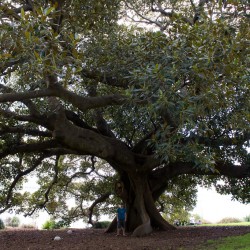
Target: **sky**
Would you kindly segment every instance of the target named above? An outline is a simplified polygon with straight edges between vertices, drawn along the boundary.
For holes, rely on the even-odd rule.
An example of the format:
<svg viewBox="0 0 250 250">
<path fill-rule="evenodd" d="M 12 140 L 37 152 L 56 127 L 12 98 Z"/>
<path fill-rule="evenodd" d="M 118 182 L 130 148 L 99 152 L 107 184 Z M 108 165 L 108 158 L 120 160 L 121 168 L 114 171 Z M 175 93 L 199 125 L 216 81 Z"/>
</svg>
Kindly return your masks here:
<svg viewBox="0 0 250 250">
<path fill-rule="evenodd" d="M 232 196 L 230 195 L 221 195 L 216 192 L 214 188 L 208 189 L 210 190 L 203 188 L 199 188 L 198 191 L 198 199 L 197 204 L 194 210 L 193 209 L 193 214 L 197 214 L 199 215 L 204 219 L 213 223 L 215 223 L 226 217 L 231 217 L 235 218 L 242 219 L 248 215 L 250 215 L 250 204 L 245 205 L 237 201 L 232 201 Z"/>
<path fill-rule="evenodd" d="M 216 192 L 213 188 L 211 189 L 199 188 L 198 191 L 197 204 L 195 208 L 192 212 L 192 214 L 198 214 L 204 219 L 212 223 L 215 223 L 226 217 L 231 217 L 235 218 L 242 219 L 250 214 L 250 204 L 245 205 L 241 203 L 236 201 L 232 201 L 230 195 L 221 195 Z M 39 218 L 25 218 L 19 215 L 18 216 L 21 220 L 21 224 L 30 224 L 34 223 L 39 228 L 41 228 L 44 222 L 49 219 L 49 215 L 46 212 L 40 213 Z M 87 225 L 80 222 L 77 222 L 71 225 L 72 228 L 81 228 Z M 0 215 L 0 218 L 4 220 L 7 217 L 13 216 L 13 214 L 5 214 Z"/>
</svg>

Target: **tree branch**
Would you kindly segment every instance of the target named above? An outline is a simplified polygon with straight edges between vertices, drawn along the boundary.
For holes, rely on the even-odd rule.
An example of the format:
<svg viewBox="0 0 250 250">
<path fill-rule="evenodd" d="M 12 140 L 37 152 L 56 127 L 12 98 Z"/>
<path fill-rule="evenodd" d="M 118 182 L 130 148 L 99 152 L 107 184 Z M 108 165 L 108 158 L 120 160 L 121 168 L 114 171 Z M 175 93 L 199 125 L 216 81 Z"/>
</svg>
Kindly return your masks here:
<svg viewBox="0 0 250 250">
<path fill-rule="evenodd" d="M 0 102 L 6 102 L 23 101 L 29 99 L 44 97 L 51 97 L 49 96 L 59 97 L 65 101 L 67 101 L 82 111 L 86 111 L 92 109 L 109 106 L 110 105 L 119 105 L 123 104 L 127 99 L 123 96 L 118 94 L 112 95 L 93 97 L 84 97 L 67 90 L 58 84 L 55 83 L 50 85 L 50 88 L 42 90 L 31 91 L 27 92 L 20 93 L 7 93 L 0 95 Z"/>
<path fill-rule="evenodd" d="M 33 91 L 25 92 L 22 93 L 18 92 L 7 93 L 0 95 L 0 103 L 6 102 L 23 101 L 29 99 L 31 99 L 43 97 L 55 96 L 56 94 L 54 90 L 50 89 L 45 89 L 41 90 L 37 90 Z"/>
<path fill-rule="evenodd" d="M 88 218 L 89 216 L 88 224 L 89 222 L 92 226 L 94 223 L 92 219 L 93 211 L 96 205 L 97 205 L 102 202 L 103 202 L 107 199 L 108 199 L 111 194 L 111 192 L 108 192 L 102 195 L 93 202 L 91 206 L 90 206 L 88 210 L 89 210 L 89 213 Z"/>
<path fill-rule="evenodd" d="M 9 68 L 15 66 L 14 69 L 11 70 L 12 73 L 17 67 L 17 65 L 25 61 L 23 60 L 25 59 L 13 59 L 12 57 L 12 59 L 8 61 L 4 61 L 3 63 L 0 63 L 0 71 L 2 75 L 6 75 L 8 73 L 4 72 Z M 9 70 L 8 71 L 9 73 Z"/>
<path fill-rule="evenodd" d="M 52 155 L 48 154 L 42 154 L 39 158 L 35 160 L 34 164 L 29 168 L 24 171 L 17 171 L 19 172 L 14 179 L 9 188 L 6 198 L 5 203 L 7 208 L 2 210 L 0 210 L 0 214 L 1 213 L 7 210 L 7 209 L 12 205 L 9 203 L 12 197 L 13 190 L 17 184 L 22 178 L 23 177 L 27 175 L 36 169 L 41 163 L 44 159 L 49 157 Z"/>
<path fill-rule="evenodd" d="M 159 4 L 157 4 L 157 8 L 158 6 L 157 10 L 156 8 L 152 8 L 153 13 L 154 12 L 158 12 L 162 14 L 162 15 L 171 19 L 175 17 L 181 18 L 182 21 L 191 25 L 194 23 L 189 19 L 188 18 L 176 13 L 172 10 L 170 11 L 172 12 L 169 12 L 165 11 L 161 5 Z"/>
<path fill-rule="evenodd" d="M 109 106 L 110 105 L 119 105 L 123 104 L 126 100 L 126 98 L 125 97 L 118 94 L 112 95 L 93 97 L 86 97 L 80 96 L 63 88 L 63 87 L 57 84 L 58 85 L 54 85 L 51 87 L 56 89 L 56 95 L 64 100 L 69 102 L 73 105 L 78 108 L 82 111 L 86 111 L 90 109 L 92 109 Z"/>
<path fill-rule="evenodd" d="M 214 168 L 203 168 L 195 167 L 194 163 L 190 163 L 176 162 L 172 164 L 167 167 L 168 177 L 173 177 L 184 174 L 206 175 L 214 175 L 214 176 L 218 175 L 218 176 L 222 175 L 234 178 L 239 178 L 239 179 L 243 178 L 250 177 L 250 165 L 247 163 L 240 165 L 236 165 L 232 163 L 228 162 L 224 162 L 220 161 L 215 163 Z"/>
<path fill-rule="evenodd" d="M 12 95 L 13 93 L 13 95 L 17 94 L 17 93 L 13 91 L 13 89 L 2 84 L 0 84 L 0 91 L 2 88 L 3 95 L 0 95 L 0 103 L 1 101 L 1 97 L 5 98 L 4 96 Z M 29 100 L 24 99 L 23 102 L 28 108 L 30 112 L 32 115 L 37 114 L 38 114 L 38 112 L 36 106 Z"/>
<path fill-rule="evenodd" d="M 250 166 L 246 164 L 241 166 L 230 163 L 222 162 L 217 162 L 214 168 L 207 169 L 203 169 L 195 166 L 195 164 L 190 162 L 176 162 L 171 164 L 163 166 L 153 171 L 150 175 L 150 184 L 152 193 L 155 200 L 165 191 L 168 185 L 168 181 L 173 178 L 179 176 L 187 174 L 196 175 L 209 176 L 219 176 L 223 175 L 229 177 L 238 179 L 249 178 L 250 176 Z"/>
<path fill-rule="evenodd" d="M 80 127 L 94 131 L 98 133 L 98 130 L 95 128 L 93 128 L 90 126 L 84 121 L 78 116 L 80 115 L 78 115 L 72 111 L 69 110 L 65 110 L 65 113 L 68 120 L 70 120 L 74 124 L 79 127 Z"/>
<path fill-rule="evenodd" d="M 99 72 L 97 71 L 93 71 L 86 69 L 82 69 L 82 76 L 86 78 L 95 80 L 102 83 L 110 86 L 119 87 L 124 89 L 128 88 L 130 84 L 128 80 L 126 79 L 119 78 L 112 76 L 111 76 L 106 73 Z"/>
<path fill-rule="evenodd" d="M 6 126 L 2 126 L 2 128 L 0 130 L 0 135 L 7 134 L 7 133 L 20 134 L 24 134 L 34 136 L 51 137 L 52 137 L 52 133 L 49 131 L 41 131 L 37 129 L 32 129 L 20 126 L 14 127 Z"/>
<path fill-rule="evenodd" d="M 27 152 L 28 153 L 35 152 L 39 152 L 53 148 L 56 148 L 61 145 L 55 140 L 49 140 L 47 141 L 38 143 L 34 143 L 18 145 L 14 145 L 4 150 L 1 150 L 0 153 L 0 159 L 9 155 L 13 155 L 19 153 L 23 153 Z"/>
<path fill-rule="evenodd" d="M 45 199 L 43 203 L 39 204 L 40 209 L 41 208 L 45 208 L 47 206 L 45 206 L 46 204 L 49 200 L 49 195 L 53 187 L 58 181 L 58 175 L 59 171 L 58 166 L 60 155 L 58 155 L 57 154 L 56 159 L 54 166 L 54 170 L 55 174 L 54 173 L 53 179 L 49 186 L 44 195 Z"/>
</svg>

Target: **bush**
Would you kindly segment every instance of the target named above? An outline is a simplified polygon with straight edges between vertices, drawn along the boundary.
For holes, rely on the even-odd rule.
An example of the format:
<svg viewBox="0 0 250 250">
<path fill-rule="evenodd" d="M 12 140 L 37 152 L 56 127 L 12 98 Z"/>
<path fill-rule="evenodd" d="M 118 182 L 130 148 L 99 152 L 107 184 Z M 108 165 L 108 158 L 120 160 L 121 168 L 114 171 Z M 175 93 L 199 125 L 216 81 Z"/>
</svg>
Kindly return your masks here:
<svg viewBox="0 0 250 250">
<path fill-rule="evenodd" d="M 107 228 L 110 224 L 112 222 L 108 221 L 98 221 L 100 222 L 96 222 L 93 226 L 94 228 L 99 229 Z"/>
<path fill-rule="evenodd" d="M 65 220 L 61 220 L 57 222 L 54 220 L 48 220 L 42 225 L 42 229 L 48 229 L 46 230 L 53 229 L 58 229 L 68 227 L 70 224 L 70 222 Z"/>
<path fill-rule="evenodd" d="M 0 221 L 0 230 L 5 228 L 5 224 L 4 223 L 1 218 Z"/>
<path fill-rule="evenodd" d="M 55 229 L 55 224 L 56 224 L 54 220 L 48 220 L 42 225 L 42 229 L 47 229 L 47 230 L 51 229 Z"/>
<path fill-rule="evenodd" d="M 12 219 L 11 224 L 12 227 L 18 227 L 20 224 L 20 219 L 18 217 L 14 216 Z"/>
<path fill-rule="evenodd" d="M 65 220 L 63 219 L 55 223 L 55 229 L 66 228 L 70 226 L 71 222 L 69 220 Z"/>
<path fill-rule="evenodd" d="M 246 222 L 250 222 L 250 215 L 249 215 L 245 217 L 244 218 L 245 223 Z"/>
<path fill-rule="evenodd" d="M 8 217 L 5 222 L 6 224 L 6 226 L 14 227 L 18 227 L 20 224 L 20 219 L 16 216 L 12 217 Z"/>
<path fill-rule="evenodd" d="M 224 217 L 221 221 L 217 222 L 220 224 L 233 223 L 237 223 L 241 222 L 241 220 L 237 218 L 227 217 L 225 219 Z"/>
</svg>

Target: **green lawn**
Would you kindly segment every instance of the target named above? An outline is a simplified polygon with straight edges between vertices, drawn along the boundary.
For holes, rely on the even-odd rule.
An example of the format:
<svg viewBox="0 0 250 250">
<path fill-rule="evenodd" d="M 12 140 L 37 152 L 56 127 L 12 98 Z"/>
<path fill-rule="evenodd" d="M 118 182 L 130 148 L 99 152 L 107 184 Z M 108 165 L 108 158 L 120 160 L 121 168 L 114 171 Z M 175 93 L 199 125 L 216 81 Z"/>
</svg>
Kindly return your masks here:
<svg viewBox="0 0 250 250">
<path fill-rule="evenodd" d="M 242 236 L 227 237 L 219 240 L 209 240 L 202 246 L 198 248 L 201 250 L 212 250 L 210 249 L 219 250 L 238 250 L 236 249 L 245 250 L 250 250 L 250 233 L 247 234 Z"/>
<path fill-rule="evenodd" d="M 232 223 L 218 224 L 203 224 L 199 226 L 250 226 L 250 222 L 241 222 L 237 223 Z"/>
</svg>

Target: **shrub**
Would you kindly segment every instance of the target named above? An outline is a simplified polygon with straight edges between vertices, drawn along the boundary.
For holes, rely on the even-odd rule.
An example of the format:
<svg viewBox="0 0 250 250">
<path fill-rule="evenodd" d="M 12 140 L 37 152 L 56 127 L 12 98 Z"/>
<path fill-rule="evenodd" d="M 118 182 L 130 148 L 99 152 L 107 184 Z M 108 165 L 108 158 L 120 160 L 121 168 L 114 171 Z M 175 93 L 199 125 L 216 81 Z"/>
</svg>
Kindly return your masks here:
<svg viewBox="0 0 250 250">
<path fill-rule="evenodd" d="M 12 227 L 18 227 L 20 224 L 20 219 L 16 216 L 15 215 L 12 219 L 11 223 L 12 225 Z"/>
<path fill-rule="evenodd" d="M 250 222 L 250 215 L 249 215 L 245 217 L 244 218 L 245 223 L 246 222 Z"/>
<path fill-rule="evenodd" d="M 71 222 L 69 220 L 65 220 L 63 219 L 55 223 L 55 229 L 65 228 L 70 226 Z"/>
<path fill-rule="evenodd" d="M 232 223 L 237 223 L 241 222 L 241 220 L 237 218 L 227 217 L 225 218 L 224 218 L 218 222 L 219 224 Z"/>
<path fill-rule="evenodd" d="M 18 227 L 20 224 L 20 219 L 16 216 L 12 217 L 10 217 L 6 218 L 6 222 L 5 220 L 6 226 L 14 227 Z"/>
<path fill-rule="evenodd" d="M 94 223 L 93 227 L 97 229 L 107 228 L 110 224 L 112 222 L 108 221 L 101 221 Z"/>
<path fill-rule="evenodd" d="M 0 221 L 0 230 L 5 228 L 5 224 L 4 223 L 1 218 Z"/>
<path fill-rule="evenodd" d="M 66 220 L 61 220 L 57 222 L 54 220 L 48 220 L 42 225 L 42 229 L 58 229 L 68 227 L 70 224 L 70 222 Z"/>
<path fill-rule="evenodd" d="M 56 224 L 54 220 L 49 220 L 45 221 L 46 222 L 42 225 L 42 229 L 47 229 L 47 230 L 51 229 L 55 229 L 55 224 Z"/>
</svg>

